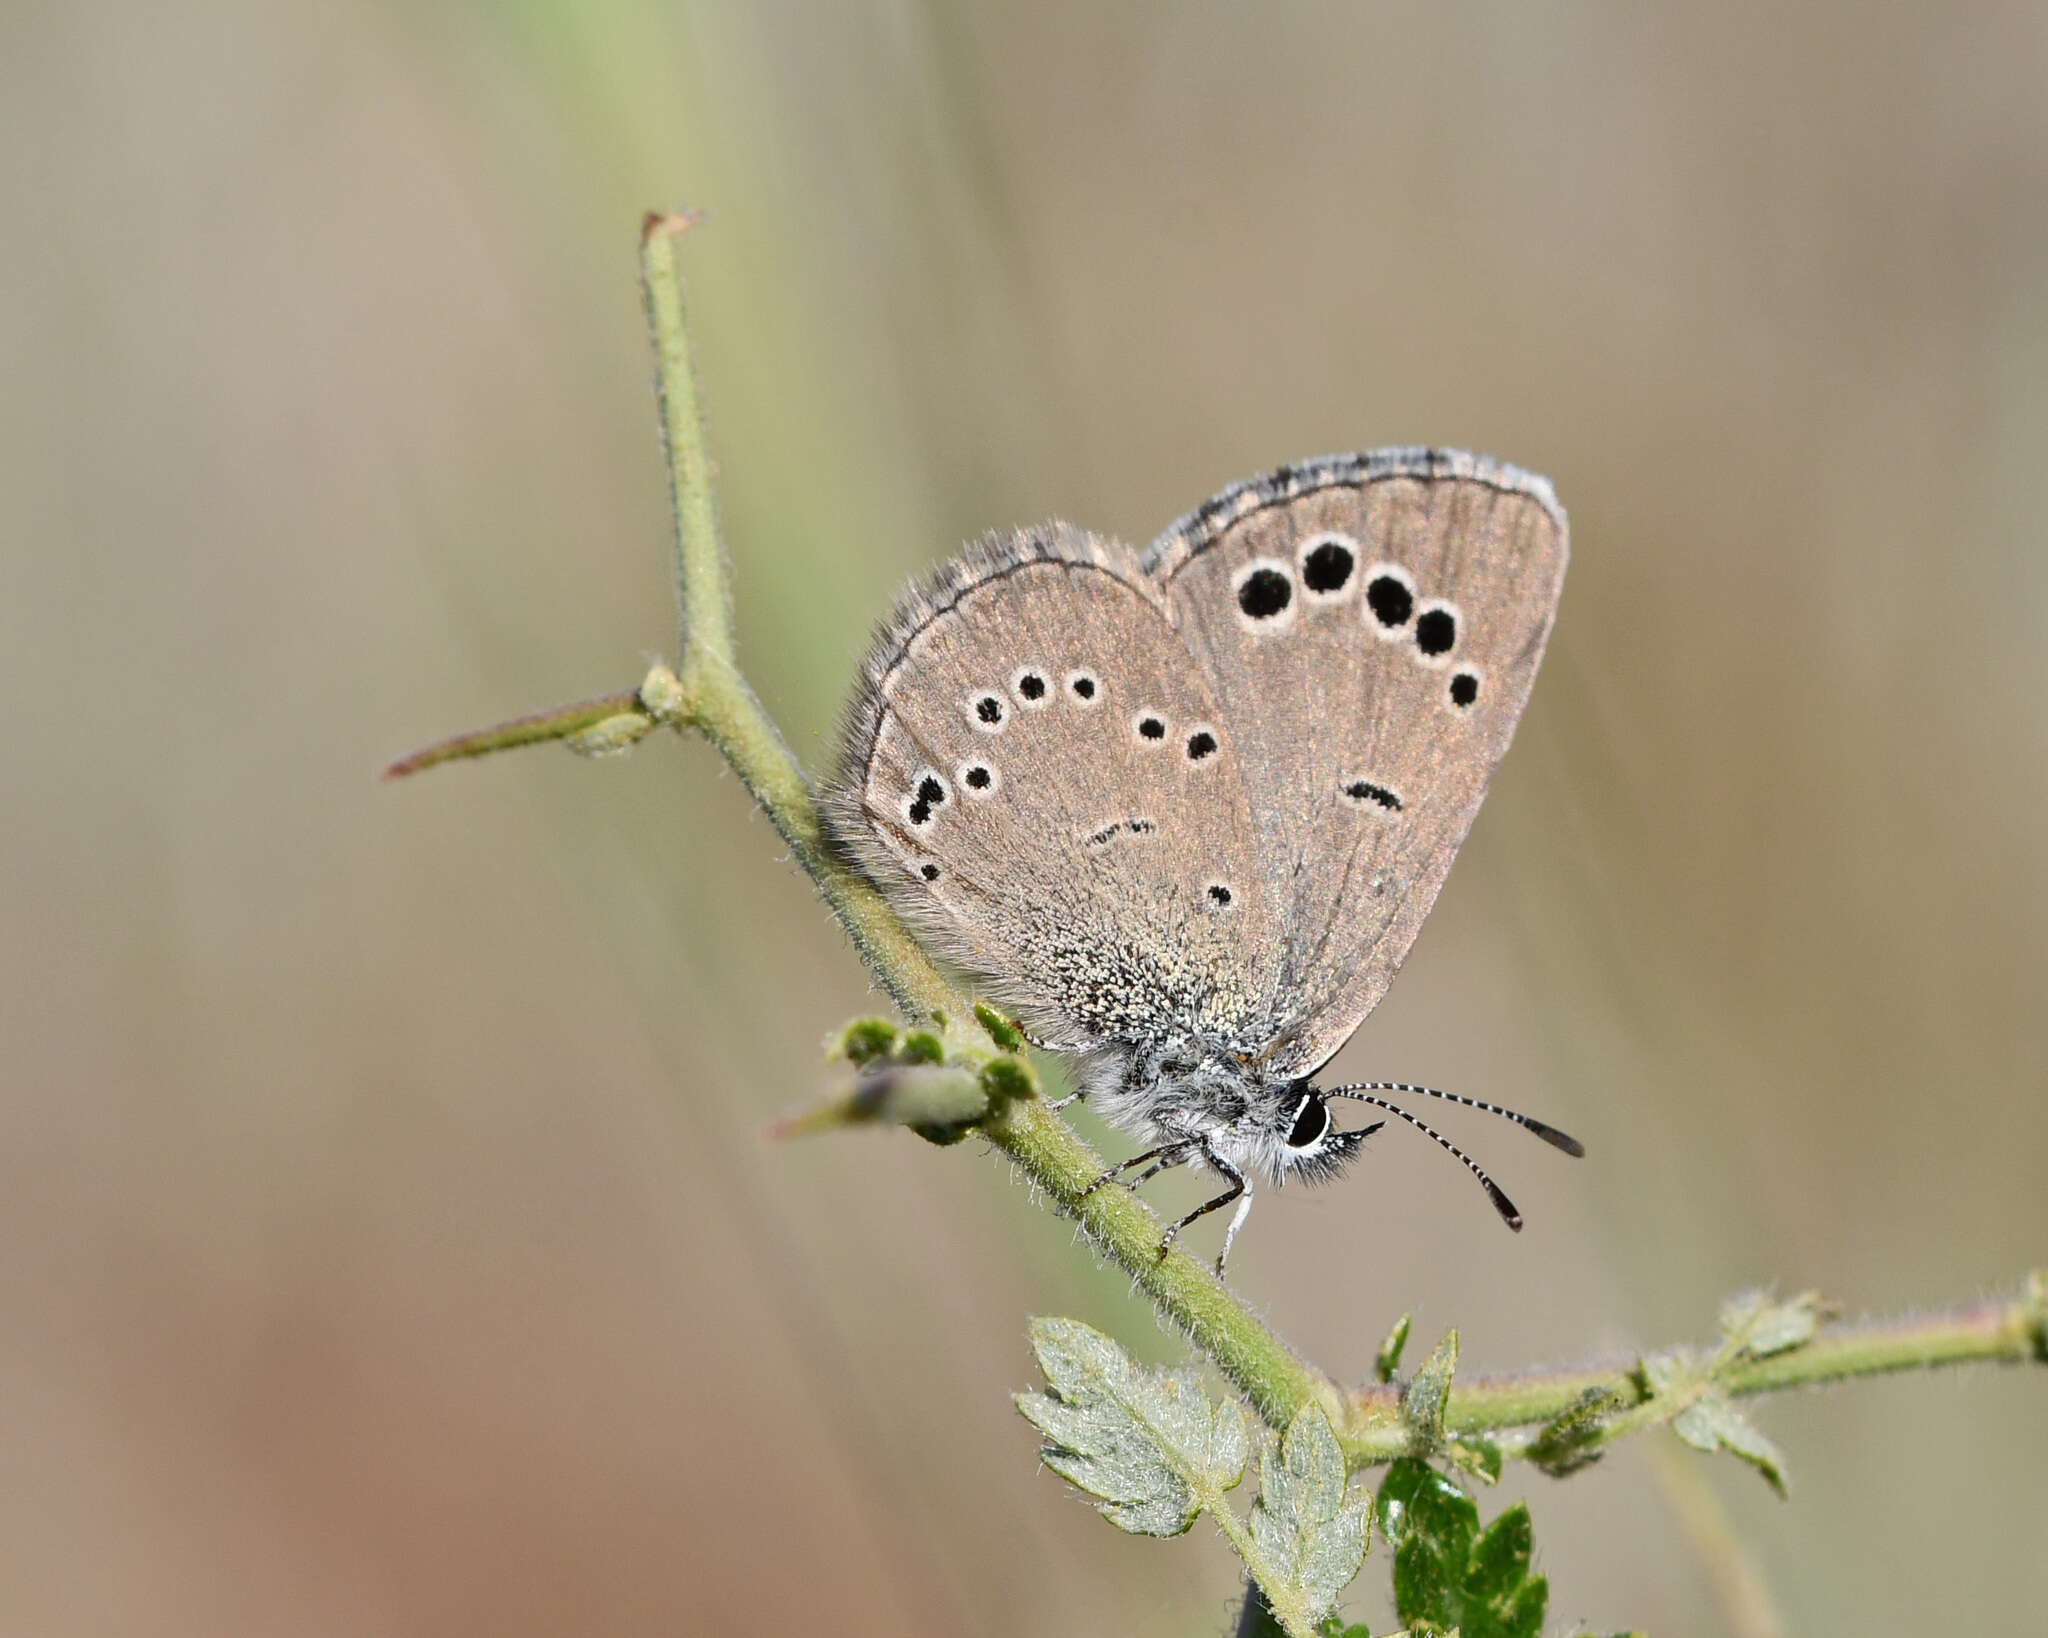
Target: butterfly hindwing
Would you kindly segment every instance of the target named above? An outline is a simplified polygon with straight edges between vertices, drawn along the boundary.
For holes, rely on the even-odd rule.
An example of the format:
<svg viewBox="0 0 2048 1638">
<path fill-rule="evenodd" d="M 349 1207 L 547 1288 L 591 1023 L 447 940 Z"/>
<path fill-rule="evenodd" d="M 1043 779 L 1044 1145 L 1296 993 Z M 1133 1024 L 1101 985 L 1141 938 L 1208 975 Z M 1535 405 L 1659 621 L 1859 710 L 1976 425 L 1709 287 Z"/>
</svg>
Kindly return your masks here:
<svg viewBox="0 0 2048 1638">
<path fill-rule="evenodd" d="M 1272 942 L 1237 749 L 1157 590 L 1122 549 L 1060 524 L 981 542 L 904 597 L 876 640 L 848 715 L 840 769 L 826 792 L 831 832 L 941 954 L 981 979 L 1040 1032 L 1077 1048 L 1111 1038 L 1149 1039 L 1175 1028 L 1242 1033 L 1252 1004 L 1272 991 Z"/>
<path fill-rule="evenodd" d="M 1279 931 L 1274 1069 L 1312 1070 L 1333 1055 L 1382 996 L 1430 909 L 1524 708 L 1554 616 L 1567 554 L 1566 523 L 1546 481 L 1485 458 L 1438 450 L 1391 450 L 1305 462 L 1225 491 L 1161 536 L 1142 559 L 1242 753 L 1261 879 Z"/>
</svg>

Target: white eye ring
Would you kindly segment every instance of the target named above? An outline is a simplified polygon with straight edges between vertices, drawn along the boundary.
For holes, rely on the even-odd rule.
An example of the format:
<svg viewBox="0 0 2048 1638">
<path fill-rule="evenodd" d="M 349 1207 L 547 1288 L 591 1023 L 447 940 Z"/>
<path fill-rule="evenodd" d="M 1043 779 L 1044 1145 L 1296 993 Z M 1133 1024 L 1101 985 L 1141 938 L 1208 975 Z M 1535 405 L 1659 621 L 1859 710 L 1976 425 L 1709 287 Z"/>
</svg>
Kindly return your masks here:
<svg viewBox="0 0 2048 1638">
<path fill-rule="evenodd" d="M 1329 1114 L 1327 1105 L 1312 1092 L 1303 1094 L 1302 1101 L 1296 1105 L 1291 1117 L 1290 1128 L 1284 1141 L 1289 1152 L 1298 1155 L 1312 1155 L 1320 1151 L 1330 1138 L 1334 1124 Z M 1322 1118 L 1319 1128 L 1313 1137 L 1298 1143 L 1294 1139 L 1294 1133 L 1308 1113 L 1312 1105 Z"/>
</svg>

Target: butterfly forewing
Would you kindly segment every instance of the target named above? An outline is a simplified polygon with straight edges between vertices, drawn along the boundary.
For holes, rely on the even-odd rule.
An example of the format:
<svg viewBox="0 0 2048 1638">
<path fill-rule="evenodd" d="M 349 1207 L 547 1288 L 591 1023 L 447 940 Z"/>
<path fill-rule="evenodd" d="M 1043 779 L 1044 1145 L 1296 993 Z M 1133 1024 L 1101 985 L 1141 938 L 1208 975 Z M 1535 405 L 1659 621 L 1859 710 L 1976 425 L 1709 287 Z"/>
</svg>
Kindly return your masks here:
<svg viewBox="0 0 2048 1638">
<path fill-rule="evenodd" d="M 940 953 L 967 969 L 1060 1045 L 1157 1038 L 1175 1028 L 1242 1039 L 1268 1032 L 1253 1016 L 1275 991 L 1275 953 L 1237 749 L 1207 682 L 1174 629 L 1159 593 L 1123 551 L 1063 525 L 984 541 L 903 599 L 873 648 L 848 719 L 841 767 L 826 796 L 833 832 Z"/>
<path fill-rule="evenodd" d="M 1397 450 L 1309 461 L 1225 491 L 1163 535 L 1143 558 L 1242 757 L 1260 876 L 1279 932 L 1271 1067 L 1308 1072 L 1332 1056 L 1381 997 L 1429 911 L 1525 704 L 1553 620 L 1567 554 L 1565 519 L 1545 481 L 1484 458 L 1441 451 Z"/>
</svg>

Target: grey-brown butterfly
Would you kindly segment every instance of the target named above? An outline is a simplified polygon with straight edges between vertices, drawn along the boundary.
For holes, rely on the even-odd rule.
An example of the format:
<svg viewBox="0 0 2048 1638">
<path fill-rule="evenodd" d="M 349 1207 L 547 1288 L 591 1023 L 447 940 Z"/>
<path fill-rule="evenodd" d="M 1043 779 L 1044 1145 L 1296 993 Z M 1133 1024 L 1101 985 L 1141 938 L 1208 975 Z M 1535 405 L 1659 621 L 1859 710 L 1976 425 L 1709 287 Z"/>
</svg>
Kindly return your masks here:
<svg viewBox="0 0 2048 1638">
<path fill-rule="evenodd" d="M 929 944 L 1018 1014 L 1034 1044 L 1077 1056 L 1075 1092 L 1148 1147 L 1096 1181 L 1192 1163 L 1216 1173 L 1224 1191 L 1171 1226 L 1161 1250 L 1192 1220 L 1235 1201 L 1218 1270 L 1250 1206 L 1255 1173 L 1277 1184 L 1336 1176 L 1381 1125 L 1338 1131 L 1326 1101 L 1338 1095 L 1376 1105 L 1419 1127 L 1467 1165 L 1513 1228 L 1516 1208 L 1473 1160 L 1383 1093 L 1423 1093 L 1506 1116 L 1574 1155 L 1580 1145 L 1552 1127 L 1493 1105 L 1398 1082 L 1318 1088 L 1313 1079 L 1385 993 L 1434 901 L 1523 710 L 1551 628 L 1567 559 L 1567 522 L 1548 481 L 1480 455 L 1405 447 L 1304 461 L 1228 488 L 1172 526 L 1141 555 L 1062 523 L 984 538 L 907 593 L 877 636 L 846 718 L 841 764 L 826 796 L 831 833 Z"/>
</svg>

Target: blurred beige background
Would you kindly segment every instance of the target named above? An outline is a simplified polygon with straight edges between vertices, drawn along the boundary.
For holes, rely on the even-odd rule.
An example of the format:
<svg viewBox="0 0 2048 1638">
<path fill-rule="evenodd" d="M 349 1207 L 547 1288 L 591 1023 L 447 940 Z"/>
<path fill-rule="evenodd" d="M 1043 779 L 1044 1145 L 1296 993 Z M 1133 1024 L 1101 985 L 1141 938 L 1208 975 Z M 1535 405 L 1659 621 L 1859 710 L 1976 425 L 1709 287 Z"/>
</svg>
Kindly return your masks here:
<svg viewBox="0 0 2048 1638">
<path fill-rule="evenodd" d="M 1267 1202 L 1235 1260 L 1236 1282 L 1324 1366 L 1357 1376 L 1393 1315 L 1461 1328 L 1468 1365 L 1506 1367 L 1703 1334 L 1727 1290 L 1774 1279 L 1877 1312 L 1974 1297 L 2048 1257 L 2048 687 L 2048 16 L 2037 6 L 1523 6 L 201 4 L 8 7 L 0 51 L 0 835 L 0 1167 L 0 1626 L 17 1633 L 1202 1633 L 1226 1631 L 1236 1577 L 1220 1543 L 1122 1539 L 1044 1474 L 1007 1393 L 1030 1382 L 1026 1314 L 1082 1316 L 1167 1359 L 1177 1345 L 986 1156 L 876 1133 L 769 1148 L 761 1126 L 820 1086 L 819 1039 L 875 1002 L 829 921 L 710 754 L 661 742 L 605 767 L 542 751 L 380 788 L 383 761 L 439 734 L 631 682 L 672 641 L 661 483 L 633 263 L 640 211 L 685 201 L 713 212 L 686 258 L 749 667 L 814 768 L 865 633 L 904 576 L 983 528 L 1060 514 L 1138 542 L 1220 485 L 1293 456 L 1407 440 L 1471 445 L 1553 475 L 1576 534 L 1562 618 L 1519 743 L 1406 972 L 1339 1068 L 1432 1081 L 1552 1116 L 1589 1143 L 1577 1167 L 1478 1118 L 1457 1122 L 1531 1218 L 1515 1240 L 1443 1155 L 1391 1132 L 1344 1189 Z M 1703 1466 L 1798 1632 L 2020 1630 L 2037 1614 L 2048 1492 L 2048 1382 L 1985 1372 L 1860 1386 L 1765 1407 L 1795 1476 L 1789 1504 L 1727 1460 Z M 1561 1484 L 1525 1475 L 1556 1629 L 1725 1630 L 1642 1451 Z M 1377 1555 L 1353 1607 L 1388 1623 Z"/>
</svg>

